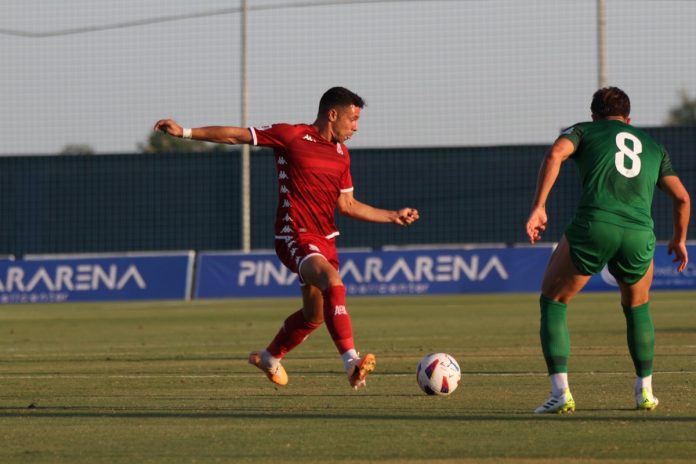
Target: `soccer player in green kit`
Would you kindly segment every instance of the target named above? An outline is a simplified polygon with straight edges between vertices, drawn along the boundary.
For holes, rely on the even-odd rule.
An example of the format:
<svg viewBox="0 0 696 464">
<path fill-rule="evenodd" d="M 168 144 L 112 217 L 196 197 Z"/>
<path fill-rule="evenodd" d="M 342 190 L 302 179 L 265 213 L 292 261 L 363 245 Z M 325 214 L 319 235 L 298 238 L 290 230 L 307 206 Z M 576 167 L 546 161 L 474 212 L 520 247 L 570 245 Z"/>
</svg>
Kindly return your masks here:
<svg viewBox="0 0 696 464">
<path fill-rule="evenodd" d="M 654 328 L 649 309 L 649 292 L 652 281 L 655 240 L 651 210 L 654 188 L 658 187 L 671 197 L 673 206 L 673 235 L 668 244 L 668 253 L 674 256 L 680 273 L 688 263 L 686 241 L 690 210 L 689 194 L 673 170 L 667 152 L 648 135 L 630 125 L 630 100 L 620 88 L 608 87 L 596 91 L 591 102 L 592 121 L 577 124 L 563 131 L 550 149 L 542 163 L 531 213 L 526 224 L 526 230 L 531 243 L 538 241 L 546 228 L 547 219 L 545 204 L 564 161 L 573 159 L 578 167 L 582 183 L 582 196 L 574 217 L 551 257 L 543 279 L 540 300 L 541 313 L 540 338 L 552 388 L 550 399 L 536 409 L 535 413 L 569 413 L 575 411 L 575 403 L 568 385 L 568 359 L 570 352 L 570 342 L 566 316 L 567 303 L 586 285 L 592 275 L 601 271 L 605 265 L 616 279 L 621 293 L 621 303 L 626 320 L 628 346 L 637 376 L 634 391 L 637 409 L 652 410 L 658 405 L 658 399 L 653 395 L 652 382 L 654 347 Z"/>
</svg>

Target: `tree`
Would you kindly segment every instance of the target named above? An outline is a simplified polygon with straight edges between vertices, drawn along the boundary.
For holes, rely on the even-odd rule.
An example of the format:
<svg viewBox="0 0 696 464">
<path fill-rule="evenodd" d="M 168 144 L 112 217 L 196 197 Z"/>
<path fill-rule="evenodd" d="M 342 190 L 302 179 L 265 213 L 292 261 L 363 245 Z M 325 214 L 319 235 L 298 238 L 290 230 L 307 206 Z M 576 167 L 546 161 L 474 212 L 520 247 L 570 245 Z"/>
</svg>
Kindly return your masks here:
<svg viewBox="0 0 696 464">
<path fill-rule="evenodd" d="M 667 122 L 668 125 L 678 126 L 691 125 L 696 125 L 696 98 L 691 99 L 685 89 L 681 89 L 680 94 L 681 101 L 680 105 L 675 107 L 670 110 Z"/>
<path fill-rule="evenodd" d="M 60 152 L 59 155 L 94 155 L 94 150 L 90 145 L 84 144 L 66 144 Z"/>
<path fill-rule="evenodd" d="M 213 144 L 201 141 L 191 140 L 186 140 L 179 138 L 169 136 L 162 132 L 158 131 L 153 131 L 149 137 L 146 143 L 140 143 L 136 146 L 140 152 L 147 153 L 190 153 L 213 152 L 221 152 L 229 149 L 226 145 L 220 144 Z"/>
</svg>

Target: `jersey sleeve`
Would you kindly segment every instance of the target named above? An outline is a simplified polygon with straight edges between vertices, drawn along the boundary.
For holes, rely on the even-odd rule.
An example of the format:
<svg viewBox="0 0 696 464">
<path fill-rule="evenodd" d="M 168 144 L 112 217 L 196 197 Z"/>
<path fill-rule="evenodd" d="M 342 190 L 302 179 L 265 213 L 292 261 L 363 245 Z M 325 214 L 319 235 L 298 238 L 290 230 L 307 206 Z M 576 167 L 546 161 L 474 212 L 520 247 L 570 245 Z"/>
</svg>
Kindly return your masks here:
<svg viewBox="0 0 696 464">
<path fill-rule="evenodd" d="M 665 148 L 661 146 L 661 151 L 663 156 L 661 162 L 660 167 L 659 178 L 670 176 L 675 176 L 677 175 L 672 166 L 670 157 L 668 153 Z"/>
<path fill-rule="evenodd" d="M 350 156 L 347 149 L 344 145 L 342 149 L 346 157 L 348 162 L 345 170 L 341 177 L 340 182 L 340 192 L 351 192 L 354 190 L 350 168 Z"/>
<path fill-rule="evenodd" d="M 584 134 L 584 131 L 582 125 L 576 124 L 565 129 L 560 132 L 559 138 L 566 138 L 572 143 L 575 148 L 577 148 Z"/>
<path fill-rule="evenodd" d="M 282 148 L 286 147 L 293 134 L 293 126 L 288 124 L 274 124 L 274 125 L 257 128 L 250 128 L 252 135 L 253 145 L 275 148 Z"/>
</svg>

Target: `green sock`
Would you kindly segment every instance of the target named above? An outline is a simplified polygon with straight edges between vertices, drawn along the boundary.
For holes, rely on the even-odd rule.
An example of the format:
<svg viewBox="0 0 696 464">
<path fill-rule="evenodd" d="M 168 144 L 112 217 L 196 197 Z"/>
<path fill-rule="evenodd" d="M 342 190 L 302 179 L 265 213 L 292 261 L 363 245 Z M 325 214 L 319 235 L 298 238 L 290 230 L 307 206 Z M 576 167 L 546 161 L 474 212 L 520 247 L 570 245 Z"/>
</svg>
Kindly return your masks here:
<svg viewBox="0 0 696 464">
<path fill-rule="evenodd" d="M 566 316 L 566 311 L 567 305 L 563 303 L 551 300 L 541 294 L 540 299 L 541 316 L 540 331 L 541 344 L 549 375 L 568 372 L 568 360 L 570 353 L 570 340 Z"/>
<path fill-rule="evenodd" d="M 653 370 L 654 349 L 655 339 L 654 327 L 649 310 L 649 302 L 645 304 L 631 308 L 622 305 L 624 314 L 626 318 L 627 332 L 627 339 L 629 351 L 634 364 L 636 375 L 639 377 L 646 377 L 652 374 Z"/>
</svg>

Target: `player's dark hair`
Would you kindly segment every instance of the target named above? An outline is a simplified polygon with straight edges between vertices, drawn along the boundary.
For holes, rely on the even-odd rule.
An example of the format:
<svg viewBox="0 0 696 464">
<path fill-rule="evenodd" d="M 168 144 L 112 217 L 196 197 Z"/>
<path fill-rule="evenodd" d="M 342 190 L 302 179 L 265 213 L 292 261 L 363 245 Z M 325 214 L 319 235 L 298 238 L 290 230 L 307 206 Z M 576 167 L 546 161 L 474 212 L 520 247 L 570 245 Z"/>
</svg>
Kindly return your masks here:
<svg viewBox="0 0 696 464">
<path fill-rule="evenodd" d="M 319 103 L 319 113 L 322 114 L 333 108 L 353 105 L 359 108 L 363 108 L 367 103 L 359 96 L 353 92 L 343 87 L 333 87 L 326 91 L 322 96 Z"/>
<path fill-rule="evenodd" d="M 591 110 L 593 114 L 599 117 L 619 116 L 628 117 L 630 113 L 630 100 L 626 93 L 616 87 L 606 87 L 598 90 L 594 93 L 591 105 Z"/>
</svg>

